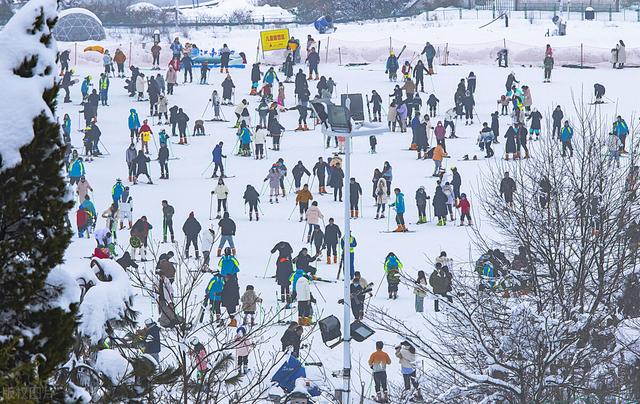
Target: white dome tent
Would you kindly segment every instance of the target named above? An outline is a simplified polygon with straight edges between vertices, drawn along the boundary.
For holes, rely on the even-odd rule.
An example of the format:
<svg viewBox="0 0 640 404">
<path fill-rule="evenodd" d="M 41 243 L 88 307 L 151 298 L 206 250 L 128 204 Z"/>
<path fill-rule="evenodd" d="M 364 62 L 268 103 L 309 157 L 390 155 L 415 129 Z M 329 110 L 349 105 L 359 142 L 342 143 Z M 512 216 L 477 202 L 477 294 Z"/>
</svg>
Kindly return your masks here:
<svg viewBox="0 0 640 404">
<path fill-rule="evenodd" d="M 77 42 L 93 40 L 103 40 L 107 37 L 101 22 L 97 16 L 89 10 L 81 8 L 69 8 L 71 9 L 62 10 L 59 14 L 57 23 L 53 30 L 54 37 L 57 41 L 68 42 Z"/>
</svg>

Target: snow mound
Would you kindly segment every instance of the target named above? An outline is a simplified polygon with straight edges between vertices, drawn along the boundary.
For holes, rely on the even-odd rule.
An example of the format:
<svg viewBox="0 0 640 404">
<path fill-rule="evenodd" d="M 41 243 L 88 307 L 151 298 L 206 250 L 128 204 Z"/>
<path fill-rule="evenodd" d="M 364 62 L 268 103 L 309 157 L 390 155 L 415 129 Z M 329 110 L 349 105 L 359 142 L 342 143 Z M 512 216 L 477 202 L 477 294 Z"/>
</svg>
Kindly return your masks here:
<svg viewBox="0 0 640 404">
<path fill-rule="evenodd" d="M 47 278 L 47 284 L 53 286 L 61 291 L 55 300 L 49 302 L 50 307 L 55 308 L 60 308 L 66 311 L 68 311 L 71 305 L 78 302 L 81 294 L 80 289 L 76 280 L 66 269 L 61 266 L 57 266 L 49 274 Z"/>
<path fill-rule="evenodd" d="M 129 363 L 118 351 L 109 349 L 98 351 L 94 369 L 101 372 L 111 380 L 115 384 L 120 384 L 127 373 Z"/>
<path fill-rule="evenodd" d="M 260 6 L 255 5 L 251 0 L 222 0 L 214 7 L 201 7 L 190 9 L 181 9 L 181 14 L 186 17 L 193 18 L 224 18 L 226 19 L 240 13 L 248 14 L 255 21 L 260 21 L 264 18 L 265 21 L 272 21 L 277 20 L 286 21 L 290 21 L 294 20 L 294 15 L 283 8 L 266 5 Z"/>
<path fill-rule="evenodd" d="M 3 55 L 0 59 L 0 77 L 3 84 L 3 95 L 0 99 L 0 126 L 2 130 L 0 137 L 0 154 L 2 161 L 0 171 L 15 167 L 21 162 L 20 149 L 32 141 L 34 134 L 32 125 L 34 118 L 43 113 L 51 120 L 55 120 L 51 111 L 41 96 L 44 91 L 53 87 L 56 68 L 57 47 L 53 38 L 48 48 L 42 41 L 52 33 L 45 24 L 41 31 L 31 33 L 36 16 L 43 12 L 46 19 L 54 19 L 57 15 L 57 4 L 55 0 L 31 0 L 16 13 L 0 32 L 0 49 L 3 49 Z M 20 77 L 13 72 L 23 61 L 37 57 L 37 64 L 33 69 L 34 77 Z"/>
<path fill-rule="evenodd" d="M 139 2 L 127 7 L 127 11 L 136 13 L 141 12 L 156 12 L 161 13 L 162 9 L 159 7 L 153 4 L 146 2 Z"/>
<path fill-rule="evenodd" d="M 134 292 L 129 280 L 127 273 L 123 270 L 121 266 L 114 261 L 109 259 L 94 259 L 99 264 L 94 267 L 94 271 L 98 271 L 101 267 L 106 277 L 111 277 L 111 281 L 105 282 L 98 279 L 95 275 L 90 279 L 84 279 L 88 282 L 90 280 L 96 285 L 91 287 L 86 294 L 83 301 L 80 306 L 79 311 L 81 318 L 81 322 L 78 329 L 81 334 L 87 337 L 95 344 L 102 338 L 107 336 L 105 332 L 105 323 L 110 320 L 119 319 L 124 316 L 126 309 L 126 304 L 134 297 Z"/>
</svg>

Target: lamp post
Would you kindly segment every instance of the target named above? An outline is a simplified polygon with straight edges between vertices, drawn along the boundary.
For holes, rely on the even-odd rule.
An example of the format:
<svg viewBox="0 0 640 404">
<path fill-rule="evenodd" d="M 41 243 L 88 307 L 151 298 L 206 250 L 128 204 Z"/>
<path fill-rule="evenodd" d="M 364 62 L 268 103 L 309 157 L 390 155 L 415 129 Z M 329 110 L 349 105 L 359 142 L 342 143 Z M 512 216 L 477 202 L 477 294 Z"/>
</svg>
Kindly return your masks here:
<svg viewBox="0 0 640 404">
<path fill-rule="evenodd" d="M 350 252 L 351 248 L 350 209 L 350 186 L 346 185 L 344 195 L 344 223 L 343 274 L 344 278 L 343 287 L 344 310 L 343 315 L 343 366 L 342 375 L 343 379 L 342 404 L 350 404 L 351 353 L 351 336 L 350 327 L 351 323 L 350 300 L 350 277 L 345 276 L 351 267 L 351 259 Z M 327 105 L 328 111 L 328 119 L 329 129 L 322 125 L 322 133 L 328 136 L 345 136 L 344 164 L 345 181 L 350 182 L 351 148 L 351 140 L 355 137 L 381 135 L 387 131 L 386 127 L 365 122 L 358 124 L 353 128 L 349 118 L 350 114 L 349 110 L 343 106 Z"/>
</svg>

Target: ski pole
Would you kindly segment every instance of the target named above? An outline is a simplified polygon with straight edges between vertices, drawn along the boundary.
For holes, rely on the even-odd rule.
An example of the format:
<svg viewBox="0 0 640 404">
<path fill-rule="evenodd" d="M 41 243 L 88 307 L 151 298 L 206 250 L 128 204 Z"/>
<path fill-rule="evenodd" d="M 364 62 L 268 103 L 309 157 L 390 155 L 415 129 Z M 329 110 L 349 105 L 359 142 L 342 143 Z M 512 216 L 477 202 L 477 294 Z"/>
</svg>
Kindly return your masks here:
<svg viewBox="0 0 640 404">
<path fill-rule="evenodd" d="M 210 203 L 209 216 L 209 220 L 213 219 L 212 218 L 211 216 L 212 214 L 212 209 L 213 195 L 213 191 L 210 195 Z"/>
<path fill-rule="evenodd" d="M 290 220 L 292 216 L 295 211 L 297 206 L 299 205 L 296 203 L 293 208 L 288 218 L 288 220 Z"/>
<path fill-rule="evenodd" d="M 207 167 L 202 171 L 201 176 L 203 176 L 209 169 L 213 163 L 213 161 L 211 161 Z"/>
<path fill-rule="evenodd" d="M 273 253 L 272 253 L 269 255 L 269 259 L 265 268 L 264 275 L 263 273 L 263 278 L 266 278 L 266 274 L 268 270 Z"/>
</svg>

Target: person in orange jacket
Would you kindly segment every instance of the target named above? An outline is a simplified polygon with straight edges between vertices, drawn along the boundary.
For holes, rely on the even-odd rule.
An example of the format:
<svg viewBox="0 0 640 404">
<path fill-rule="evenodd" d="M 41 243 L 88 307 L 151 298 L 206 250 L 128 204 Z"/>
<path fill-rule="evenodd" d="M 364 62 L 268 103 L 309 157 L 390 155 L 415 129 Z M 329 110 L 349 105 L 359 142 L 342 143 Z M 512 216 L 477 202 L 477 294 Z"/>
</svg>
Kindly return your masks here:
<svg viewBox="0 0 640 404">
<path fill-rule="evenodd" d="M 437 144 L 433 151 L 433 155 L 432 159 L 434 162 L 434 171 L 433 176 L 438 176 L 442 165 L 443 158 L 447 157 L 448 155 L 445 151 L 442 145 L 443 144 Z"/>
<path fill-rule="evenodd" d="M 387 377 L 386 370 L 386 366 L 391 364 L 391 360 L 388 354 L 382 350 L 384 345 L 382 341 L 376 341 L 376 351 L 371 354 L 368 363 L 372 371 L 374 382 L 375 383 L 376 399 L 379 402 L 388 402 Z"/>
</svg>

